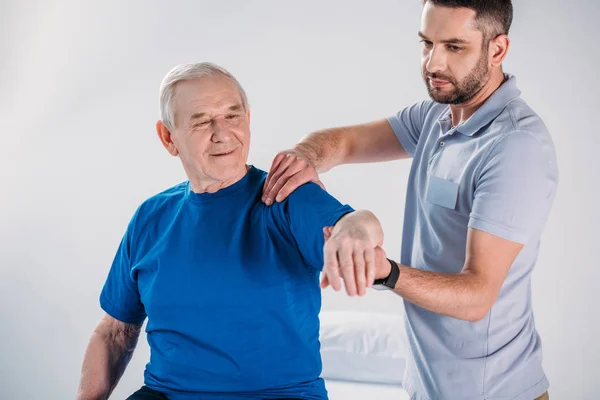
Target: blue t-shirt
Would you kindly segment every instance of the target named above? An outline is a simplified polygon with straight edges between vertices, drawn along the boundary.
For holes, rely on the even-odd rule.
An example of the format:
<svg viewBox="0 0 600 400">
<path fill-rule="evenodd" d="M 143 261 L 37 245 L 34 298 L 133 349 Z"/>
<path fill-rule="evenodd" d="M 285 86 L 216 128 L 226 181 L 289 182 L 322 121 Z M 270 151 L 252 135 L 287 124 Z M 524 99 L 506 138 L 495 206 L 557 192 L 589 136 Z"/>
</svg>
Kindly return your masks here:
<svg viewBox="0 0 600 400">
<path fill-rule="evenodd" d="M 182 183 L 145 201 L 134 214 L 119 248 L 100 297 L 101 307 L 111 316 L 126 323 L 140 324 L 148 317 L 146 330 L 151 352 L 145 373 L 145 385 L 164 393 L 171 399 L 263 399 L 278 398 L 327 399 L 321 372 L 318 313 L 321 305 L 319 274 L 323 264 L 323 227 L 333 225 L 353 208 L 341 204 L 317 185 L 310 183 L 299 188 L 284 202 L 268 207 L 260 201 L 266 173 L 251 166 L 249 171 L 240 181 L 215 193 L 195 194 L 190 188 L 189 182 Z"/>
</svg>

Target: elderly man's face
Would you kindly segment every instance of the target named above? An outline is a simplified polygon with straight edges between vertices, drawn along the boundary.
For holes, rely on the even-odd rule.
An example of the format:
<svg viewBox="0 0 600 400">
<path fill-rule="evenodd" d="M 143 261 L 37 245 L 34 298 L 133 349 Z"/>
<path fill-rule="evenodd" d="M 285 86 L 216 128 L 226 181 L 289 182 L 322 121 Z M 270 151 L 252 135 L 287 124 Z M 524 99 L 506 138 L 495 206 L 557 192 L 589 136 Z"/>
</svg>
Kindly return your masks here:
<svg viewBox="0 0 600 400">
<path fill-rule="evenodd" d="M 189 178 L 204 186 L 238 179 L 245 174 L 250 140 L 249 122 L 250 118 L 249 111 L 244 111 L 240 95 L 236 85 L 224 77 L 212 76 L 199 79 L 181 82 L 176 85 L 174 104 L 176 126 L 172 134 L 172 140 Z"/>
</svg>

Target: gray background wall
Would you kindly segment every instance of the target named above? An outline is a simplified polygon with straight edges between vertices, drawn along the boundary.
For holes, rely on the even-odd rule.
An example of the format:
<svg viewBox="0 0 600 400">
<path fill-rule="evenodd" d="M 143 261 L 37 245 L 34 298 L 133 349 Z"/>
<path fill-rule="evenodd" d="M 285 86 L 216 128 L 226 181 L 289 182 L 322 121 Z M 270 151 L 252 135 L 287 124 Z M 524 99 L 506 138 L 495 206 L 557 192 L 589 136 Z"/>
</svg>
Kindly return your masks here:
<svg viewBox="0 0 600 400">
<path fill-rule="evenodd" d="M 126 224 L 138 204 L 149 196 L 186 178 L 178 161 L 165 153 L 154 132 L 159 81 L 174 64 L 191 61 L 214 61 L 235 74 L 248 91 L 252 109 L 251 163 L 266 170 L 277 151 L 289 147 L 311 130 L 382 118 L 427 95 L 419 74 L 420 0 L 243 1 L 0 1 L 0 119 L 4 134 L 0 148 L 0 389 L 1 399 L 74 398 L 83 353 L 91 332 L 102 313 L 98 305 L 98 295 Z M 558 151 L 561 179 L 558 195 L 545 233 L 533 284 L 535 319 L 543 340 L 546 369 L 553 399 L 592 399 L 597 397 L 600 324 L 596 307 L 600 275 L 597 262 L 600 170 L 597 154 L 598 70 L 599 5 L 593 1 L 516 0 L 512 44 L 504 70 L 516 75 L 525 100 L 541 115 L 552 133 Z M 403 206 L 409 161 L 342 167 L 322 176 L 329 191 L 354 207 L 372 209 L 384 223 L 387 253 L 399 257 Z M 353 299 L 326 289 L 323 309 L 402 312 L 400 298 L 371 291 L 366 298 Z M 142 384 L 142 372 L 149 353 L 144 337 L 114 397 L 123 398 Z"/>
</svg>

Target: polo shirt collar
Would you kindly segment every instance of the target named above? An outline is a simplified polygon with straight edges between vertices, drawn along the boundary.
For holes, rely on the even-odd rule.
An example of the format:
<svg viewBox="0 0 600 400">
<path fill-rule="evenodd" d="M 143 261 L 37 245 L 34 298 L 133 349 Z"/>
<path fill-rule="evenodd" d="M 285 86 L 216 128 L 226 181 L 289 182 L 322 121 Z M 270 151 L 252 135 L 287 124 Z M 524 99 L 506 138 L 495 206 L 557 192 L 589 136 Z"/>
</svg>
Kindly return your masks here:
<svg viewBox="0 0 600 400">
<path fill-rule="evenodd" d="M 508 103 L 519 97 L 521 93 L 516 84 L 516 78 L 510 74 L 505 74 L 505 81 L 484 103 L 469 119 L 455 129 L 462 134 L 468 136 L 472 136 L 493 120 L 504 110 Z M 441 124 L 447 124 L 451 119 L 451 114 L 449 106 L 448 109 L 438 121 Z"/>
</svg>

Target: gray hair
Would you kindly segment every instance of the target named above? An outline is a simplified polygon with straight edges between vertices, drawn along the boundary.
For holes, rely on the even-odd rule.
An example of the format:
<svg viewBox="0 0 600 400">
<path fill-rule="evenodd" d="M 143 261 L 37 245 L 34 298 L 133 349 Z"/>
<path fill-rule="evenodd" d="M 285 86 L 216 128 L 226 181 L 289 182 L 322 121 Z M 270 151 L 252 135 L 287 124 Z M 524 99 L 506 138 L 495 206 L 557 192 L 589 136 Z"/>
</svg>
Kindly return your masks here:
<svg viewBox="0 0 600 400">
<path fill-rule="evenodd" d="M 166 75 L 161 84 L 159 94 L 160 102 L 159 107 L 161 120 L 168 130 L 173 130 L 175 126 L 174 105 L 175 90 L 177 83 L 183 81 L 218 75 L 222 76 L 234 83 L 238 89 L 244 110 L 247 112 L 249 107 L 246 93 L 235 77 L 225 69 L 215 64 L 208 62 L 192 63 L 182 64 L 175 67 Z"/>
</svg>

